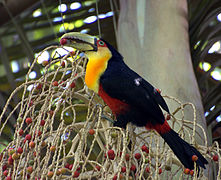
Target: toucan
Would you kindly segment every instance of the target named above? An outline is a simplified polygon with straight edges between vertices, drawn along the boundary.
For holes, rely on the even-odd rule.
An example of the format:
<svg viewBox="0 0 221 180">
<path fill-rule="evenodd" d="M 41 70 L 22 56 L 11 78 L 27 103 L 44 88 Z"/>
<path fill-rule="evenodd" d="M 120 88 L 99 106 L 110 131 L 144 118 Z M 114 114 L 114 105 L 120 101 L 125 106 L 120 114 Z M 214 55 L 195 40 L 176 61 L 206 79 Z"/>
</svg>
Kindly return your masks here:
<svg viewBox="0 0 221 180">
<path fill-rule="evenodd" d="M 159 133 L 159 134 L 170 147 L 185 168 L 192 170 L 194 169 L 194 165 L 193 156 L 197 157 L 196 163 L 197 167 L 205 168 L 205 164 L 209 164 L 207 161 L 197 149 L 182 139 L 169 125 L 163 114 L 162 109 L 169 113 L 169 109 L 165 101 L 157 89 L 152 86 L 152 85 L 126 65 L 121 54 L 107 42 L 101 38 L 77 32 L 71 32 L 65 34 L 61 37 L 60 44 L 63 45 L 72 47 L 85 53 L 88 59 L 88 62 L 86 67 L 85 82 L 87 87 L 97 93 L 110 108 L 116 118 L 114 125 L 122 128 L 126 128 L 126 125 L 130 122 L 139 127 L 144 127 L 147 129 L 153 129 Z"/>
</svg>

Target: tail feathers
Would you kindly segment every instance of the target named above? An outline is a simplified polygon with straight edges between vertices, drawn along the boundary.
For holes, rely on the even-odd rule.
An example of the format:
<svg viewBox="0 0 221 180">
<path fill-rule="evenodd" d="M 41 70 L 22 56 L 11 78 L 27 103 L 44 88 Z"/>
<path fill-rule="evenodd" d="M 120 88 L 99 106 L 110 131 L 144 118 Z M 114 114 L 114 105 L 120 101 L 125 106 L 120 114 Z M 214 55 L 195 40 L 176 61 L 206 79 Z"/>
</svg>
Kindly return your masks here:
<svg viewBox="0 0 221 180">
<path fill-rule="evenodd" d="M 204 158 L 198 150 L 189 144 L 181 138 L 179 136 L 176 132 L 171 129 L 170 131 L 164 134 L 160 134 L 170 147 L 174 153 L 185 167 L 191 169 L 191 170 L 194 169 L 194 163 L 192 160 L 192 156 L 195 155 L 199 158 L 198 159 L 196 162 L 197 166 L 200 167 L 198 166 L 205 168 L 205 164 L 208 164 L 207 160 Z"/>
</svg>

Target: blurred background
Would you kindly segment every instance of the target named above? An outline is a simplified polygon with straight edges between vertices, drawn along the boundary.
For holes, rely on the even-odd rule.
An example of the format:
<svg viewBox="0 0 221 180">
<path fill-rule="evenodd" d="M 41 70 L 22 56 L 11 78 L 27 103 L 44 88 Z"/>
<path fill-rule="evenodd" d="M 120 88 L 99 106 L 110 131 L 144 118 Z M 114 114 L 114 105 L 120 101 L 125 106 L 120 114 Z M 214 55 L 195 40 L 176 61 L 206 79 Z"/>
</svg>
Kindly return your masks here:
<svg viewBox="0 0 221 180">
<path fill-rule="evenodd" d="M 120 11 L 119 0 L 23 0 L 0 0 L 0 112 L 2 111 L 7 100 L 15 88 L 24 82 L 28 70 L 35 57 L 46 47 L 59 44 L 59 39 L 65 32 L 76 31 L 93 35 L 99 35 L 117 48 L 116 35 L 118 18 Z M 188 4 L 189 12 L 188 16 L 189 24 L 189 35 L 192 60 L 195 73 L 201 93 L 207 125 L 211 127 L 213 140 L 217 140 L 221 144 L 221 0 L 188 0 Z M 0 138 L 0 149 L 13 138 L 14 126 L 17 118 L 18 112 L 12 112 L 13 108 L 21 98 L 22 94 L 17 94 L 11 103 L 7 113 L 13 113 L 13 117 L 9 121 Z M 28 78 L 35 79 L 42 75 L 42 71 L 41 62 L 50 60 L 49 58 L 55 54 L 55 51 L 45 51 L 38 60 L 39 66 L 36 66 L 34 71 L 31 72 Z M 62 49 L 57 48 L 56 52 L 61 56 L 68 53 Z"/>
</svg>

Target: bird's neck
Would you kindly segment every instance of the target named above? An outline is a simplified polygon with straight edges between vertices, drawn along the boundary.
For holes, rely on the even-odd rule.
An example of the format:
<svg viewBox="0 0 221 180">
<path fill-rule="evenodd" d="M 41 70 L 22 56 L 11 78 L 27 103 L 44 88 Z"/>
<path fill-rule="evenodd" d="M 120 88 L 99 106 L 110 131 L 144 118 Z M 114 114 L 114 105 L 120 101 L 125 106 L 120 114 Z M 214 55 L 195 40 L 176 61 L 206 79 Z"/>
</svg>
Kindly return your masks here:
<svg viewBox="0 0 221 180">
<path fill-rule="evenodd" d="M 105 49 L 100 49 L 99 51 L 95 52 L 87 52 L 86 55 L 87 56 L 89 60 L 86 69 L 85 82 L 89 89 L 90 89 L 98 93 L 99 87 L 99 80 L 102 74 L 103 74 L 107 67 L 108 62 L 111 58 L 112 56 L 109 50 Z"/>
</svg>

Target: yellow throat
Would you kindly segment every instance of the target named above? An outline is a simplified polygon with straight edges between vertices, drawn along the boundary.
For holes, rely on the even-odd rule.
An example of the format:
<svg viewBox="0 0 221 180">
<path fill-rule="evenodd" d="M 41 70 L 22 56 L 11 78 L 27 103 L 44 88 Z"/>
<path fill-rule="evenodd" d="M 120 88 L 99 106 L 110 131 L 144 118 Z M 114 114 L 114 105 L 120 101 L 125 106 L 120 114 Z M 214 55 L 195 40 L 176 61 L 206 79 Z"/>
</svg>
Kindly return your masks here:
<svg viewBox="0 0 221 180">
<path fill-rule="evenodd" d="M 107 67 L 108 61 L 109 60 L 110 60 L 112 56 L 110 50 L 106 47 L 99 47 L 97 52 L 91 51 L 85 52 L 85 53 L 89 60 L 86 69 L 85 82 L 89 89 L 90 89 L 98 93 L 99 87 L 99 80 L 101 75 L 103 74 Z"/>
</svg>

